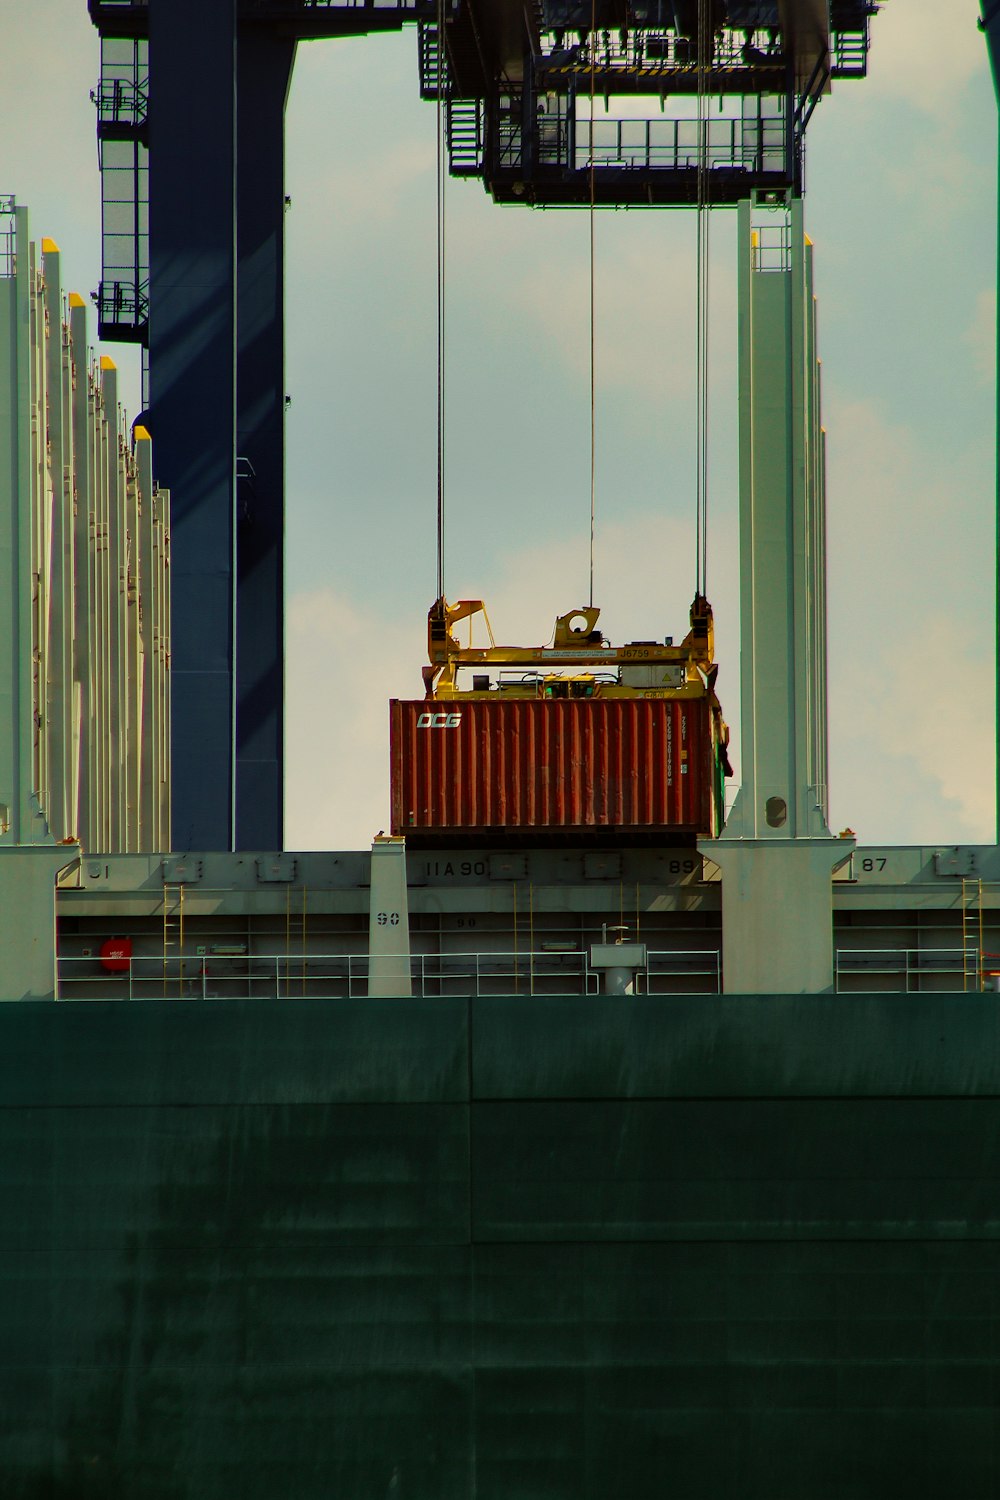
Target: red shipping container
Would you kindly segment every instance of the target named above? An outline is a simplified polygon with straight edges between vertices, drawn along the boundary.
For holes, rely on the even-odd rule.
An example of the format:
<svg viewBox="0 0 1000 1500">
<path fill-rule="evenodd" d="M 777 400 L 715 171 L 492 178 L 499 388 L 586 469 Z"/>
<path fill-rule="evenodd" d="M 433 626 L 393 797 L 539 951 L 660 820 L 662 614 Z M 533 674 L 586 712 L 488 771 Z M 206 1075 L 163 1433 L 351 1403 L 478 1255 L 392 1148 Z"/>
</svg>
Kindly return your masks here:
<svg viewBox="0 0 1000 1500">
<path fill-rule="evenodd" d="M 650 836 L 657 833 L 711 835 L 718 831 L 715 808 L 719 780 L 717 736 L 720 715 L 710 698 L 550 700 L 497 696 L 488 698 L 390 702 L 392 832 L 422 843 L 460 833 L 493 840 L 530 830 L 533 837 L 599 834 Z"/>
</svg>

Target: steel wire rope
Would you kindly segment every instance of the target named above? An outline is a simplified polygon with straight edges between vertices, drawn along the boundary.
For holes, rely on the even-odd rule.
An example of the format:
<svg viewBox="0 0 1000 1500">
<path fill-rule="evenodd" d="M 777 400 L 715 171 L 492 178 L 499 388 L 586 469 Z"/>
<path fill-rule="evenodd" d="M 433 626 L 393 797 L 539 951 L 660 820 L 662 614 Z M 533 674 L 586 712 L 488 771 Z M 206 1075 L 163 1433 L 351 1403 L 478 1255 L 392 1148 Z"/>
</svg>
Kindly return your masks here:
<svg viewBox="0 0 1000 1500">
<path fill-rule="evenodd" d="M 445 234 L 446 114 L 445 0 L 437 0 L 436 125 L 436 435 L 436 598 L 444 597 L 443 569 L 444 557 L 444 445 L 445 367 L 445 294 L 446 238 Z"/>
<path fill-rule="evenodd" d="M 698 0 L 697 64 L 697 227 L 696 260 L 696 592 L 704 596 L 707 592 L 707 524 L 708 518 L 709 416 L 710 196 L 708 105 L 708 71 L 711 64 L 712 35 L 709 0 Z"/>
<path fill-rule="evenodd" d="M 589 607 L 593 607 L 594 597 L 595 524 L 596 506 L 596 308 L 595 285 L 595 68 L 596 0 L 591 0 L 590 61 L 589 184 L 589 305 L 590 379 L 590 526 L 589 549 Z"/>
</svg>

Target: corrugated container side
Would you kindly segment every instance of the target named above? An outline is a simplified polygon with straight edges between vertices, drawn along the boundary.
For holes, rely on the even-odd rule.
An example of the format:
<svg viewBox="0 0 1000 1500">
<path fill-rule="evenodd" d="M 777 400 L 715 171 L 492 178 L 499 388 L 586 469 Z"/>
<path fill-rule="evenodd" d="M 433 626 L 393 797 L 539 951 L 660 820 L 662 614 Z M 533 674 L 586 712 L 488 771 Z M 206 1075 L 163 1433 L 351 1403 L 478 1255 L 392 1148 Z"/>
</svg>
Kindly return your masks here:
<svg viewBox="0 0 1000 1500">
<path fill-rule="evenodd" d="M 497 833 L 519 829 L 649 831 L 657 828 L 712 834 L 716 744 L 710 699 L 616 699 L 568 700 L 506 699 L 392 701 L 390 737 L 393 833 L 442 830 Z"/>
</svg>

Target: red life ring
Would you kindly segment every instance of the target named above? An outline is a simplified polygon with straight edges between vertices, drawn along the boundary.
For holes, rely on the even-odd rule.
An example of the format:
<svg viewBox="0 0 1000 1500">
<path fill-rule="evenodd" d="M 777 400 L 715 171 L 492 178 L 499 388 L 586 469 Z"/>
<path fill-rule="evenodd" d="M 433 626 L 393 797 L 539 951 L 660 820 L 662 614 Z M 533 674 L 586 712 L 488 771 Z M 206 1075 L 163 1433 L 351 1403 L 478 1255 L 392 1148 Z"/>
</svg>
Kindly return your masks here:
<svg viewBox="0 0 1000 1500">
<path fill-rule="evenodd" d="M 101 965 L 108 973 L 122 973 L 129 971 L 132 955 L 132 940 L 127 938 L 109 938 L 102 943 L 99 953 Z"/>
</svg>

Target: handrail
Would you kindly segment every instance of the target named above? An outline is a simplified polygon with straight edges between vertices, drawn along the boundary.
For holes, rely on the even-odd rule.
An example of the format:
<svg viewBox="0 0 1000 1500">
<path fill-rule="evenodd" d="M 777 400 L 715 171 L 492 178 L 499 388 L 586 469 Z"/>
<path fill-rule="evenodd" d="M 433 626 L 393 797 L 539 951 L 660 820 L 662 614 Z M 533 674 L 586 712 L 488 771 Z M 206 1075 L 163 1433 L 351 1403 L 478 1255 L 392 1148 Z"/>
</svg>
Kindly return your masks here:
<svg viewBox="0 0 1000 1500">
<path fill-rule="evenodd" d="M 873 979 L 903 979 L 903 986 L 899 993 L 934 992 L 935 987 L 929 980 L 951 978 L 961 982 L 965 978 L 967 955 L 961 947 L 943 948 L 877 948 L 867 949 L 839 948 L 835 951 L 834 992 L 841 992 L 841 978 L 863 976 Z M 961 991 L 960 983 L 940 985 L 938 992 Z M 982 954 L 976 953 L 976 967 L 981 983 L 985 973 L 982 966 Z"/>
<path fill-rule="evenodd" d="M 132 955 L 122 972 L 105 972 L 97 956 L 61 955 L 58 962 L 58 998 L 171 998 L 363 998 L 368 994 L 369 954 L 311 953 L 187 954 Z M 600 991 L 600 973 L 590 968 L 586 950 L 552 950 L 410 954 L 411 993 L 418 997 L 503 994 L 526 983 L 525 994 L 597 995 Z M 636 973 L 635 993 L 653 996 L 678 992 L 676 980 L 695 981 L 694 993 L 717 992 L 720 986 L 720 956 L 718 950 L 649 950 L 646 965 Z"/>
<path fill-rule="evenodd" d="M 595 167 L 635 168 L 661 165 L 695 168 L 700 158 L 697 143 L 691 133 L 691 121 L 685 118 L 660 118 L 638 116 L 600 119 L 578 118 L 575 122 L 575 151 L 578 165 L 593 156 Z M 713 119 L 707 146 L 708 165 L 713 168 L 736 167 L 749 171 L 767 169 L 769 157 L 780 157 L 785 150 L 785 127 L 782 117 L 753 112 L 744 116 Z"/>
</svg>

